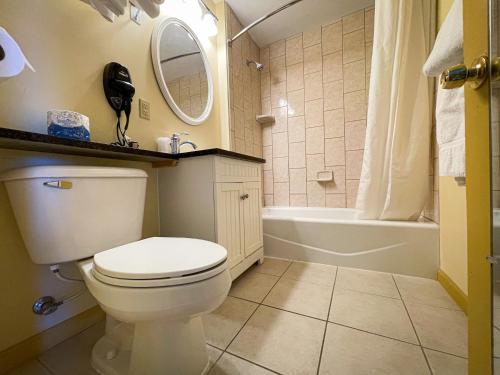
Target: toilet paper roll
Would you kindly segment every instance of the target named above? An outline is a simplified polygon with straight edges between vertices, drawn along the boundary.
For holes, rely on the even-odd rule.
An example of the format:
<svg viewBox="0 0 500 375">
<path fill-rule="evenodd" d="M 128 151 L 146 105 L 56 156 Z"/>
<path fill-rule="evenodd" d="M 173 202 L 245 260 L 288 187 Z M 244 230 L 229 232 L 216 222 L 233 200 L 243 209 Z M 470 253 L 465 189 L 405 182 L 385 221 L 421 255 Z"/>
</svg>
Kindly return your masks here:
<svg viewBox="0 0 500 375">
<path fill-rule="evenodd" d="M 171 144 L 171 139 L 168 137 L 160 137 L 156 139 L 157 147 L 157 151 L 159 152 L 163 152 L 170 153 L 171 151 L 170 142 Z"/>
<path fill-rule="evenodd" d="M 0 79 L 19 75 L 23 70 L 27 67 L 34 72 L 35 70 L 26 58 L 21 49 L 14 39 L 9 34 L 4 28 L 0 27 Z"/>
</svg>

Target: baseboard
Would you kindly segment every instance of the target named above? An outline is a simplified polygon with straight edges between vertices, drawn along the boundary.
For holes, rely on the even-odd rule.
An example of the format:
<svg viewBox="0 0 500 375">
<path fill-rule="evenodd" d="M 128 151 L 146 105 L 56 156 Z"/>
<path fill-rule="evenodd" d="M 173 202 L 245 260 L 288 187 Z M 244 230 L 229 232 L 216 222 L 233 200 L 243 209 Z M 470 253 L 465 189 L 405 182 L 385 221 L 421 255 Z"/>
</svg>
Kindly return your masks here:
<svg viewBox="0 0 500 375">
<path fill-rule="evenodd" d="M 437 274 L 437 278 L 440 283 L 459 306 L 464 312 L 466 315 L 468 312 L 468 297 L 448 275 L 444 271 L 440 269 Z"/>
<path fill-rule="evenodd" d="M 0 375 L 5 374 L 30 359 L 38 356 L 47 350 L 84 330 L 103 319 L 105 315 L 98 305 L 64 321 L 23 341 L 1 352 L 0 353 Z"/>
</svg>

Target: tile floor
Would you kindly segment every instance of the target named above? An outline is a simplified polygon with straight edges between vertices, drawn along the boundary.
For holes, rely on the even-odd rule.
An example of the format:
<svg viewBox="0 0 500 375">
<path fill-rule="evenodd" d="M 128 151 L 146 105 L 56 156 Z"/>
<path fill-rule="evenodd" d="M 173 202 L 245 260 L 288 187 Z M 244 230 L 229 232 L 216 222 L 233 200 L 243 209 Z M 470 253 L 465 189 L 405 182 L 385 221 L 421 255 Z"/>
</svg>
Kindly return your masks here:
<svg viewBox="0 0 500 375">
<path fill-rule="evenodd" d="M 436 281 L 406 276 L 308 263 L 267 258 L 262 265 L 252 267 L 235 282 L 226 301 L 215 311 L 204 318 L 209 355 L 212 365 L 209 375 L 323 374 L 356 375 L 461 375 L 467 373 L 467 320 L 464 314 Z M 36 359 L 14 371 L 9 375 L 84 375 L 95 374 L 88 363 L 91 347 L 103 332 L 104 323 L 99 323 L 76 336 L 54 347 Z"/>
</svg>

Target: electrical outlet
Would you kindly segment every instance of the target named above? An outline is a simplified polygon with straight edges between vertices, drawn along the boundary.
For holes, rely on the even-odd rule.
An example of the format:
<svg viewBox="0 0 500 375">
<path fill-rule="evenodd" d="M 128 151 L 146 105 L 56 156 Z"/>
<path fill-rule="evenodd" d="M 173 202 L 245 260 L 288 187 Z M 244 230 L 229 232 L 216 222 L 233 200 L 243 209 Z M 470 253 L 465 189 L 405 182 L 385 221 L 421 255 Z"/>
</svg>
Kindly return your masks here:
<svg viewBox="0 0 500 375">
<path fill-rule="evenodd" d="M 139 99 L 139 116 L 144 119 L 150 120 L 150 103 L 142 99 Z"/>
</svg>

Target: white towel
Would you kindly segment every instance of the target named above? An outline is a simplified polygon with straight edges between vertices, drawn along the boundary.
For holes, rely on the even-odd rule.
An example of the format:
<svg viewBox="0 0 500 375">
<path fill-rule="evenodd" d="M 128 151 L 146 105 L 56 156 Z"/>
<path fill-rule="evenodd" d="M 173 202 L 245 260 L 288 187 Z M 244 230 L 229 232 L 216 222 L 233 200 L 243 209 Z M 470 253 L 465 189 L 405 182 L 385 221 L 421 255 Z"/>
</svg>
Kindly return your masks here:
<svg viewBox="0 0 500 375">
<path fill-rule="evenodd" d="M 135 4 L 136 6 L 146 12 L 151 18 L 155 18 L 159 15 L 160 11 L 160 7 L 158 3 L 154 0 L 131 0 L 131 3 Z"/>
<path fill-rule="evenodd" d="M 111 10 L 98 0 L 80 0 L 83 2 L 90 5 L 100 13 L 102 17 L 109 21 L 113 23 L 115 19 L 115 15 Z"/>
<path fill-rule="evenodd" d="M 114 23 L 115 18 L 124 14 L 126 7 L 128 3 L 128 0 L 80 0 L 90 5 L 95 9 L 107 20 Z M 143 10 L 152 18 L 159 16 L 160 12 L 160 6 L 165 0 L 131 0 L 131 2 L 139 8 Z"/>
<path fill-rule="evenodd" d="M 436 135 L 439 152 L 439 176 L 465 177 L 465 128 L 464 105 L 464 87 L 454 89 L 444 89 L 438 88 L 436 103 Z"/>
<path fill-rule="evenodd" d="M 465 130 L 464 107 L 464 89 L 443 89 L 439 87 L 437 92 L 436 105 L 436 135 L 439 153 L 439 176 L 465 177 Z M 462 0 L 455 0 L 447 16 L 438 33 L 433 49 L 423 67 L 423 72 L 428 76 L 438 76 L 446 69 L 454 65 L 463 63 L 463 32 L 462 9 Z"/>
<path fill-rule="evenodd" d="M 100 2 L 104 5 L 117 16 L 121 16 L 125 13 L 125 9 L 127 5 L 127 0 L 100 0 Z"/>
<path fill-rule="evenodd" d="M 451 66 L 463 63 L 463 34 L 462 5 L 462 0 L 455 0 L 447 16 L 440 29 L 435 41 L 434 46 L 423 68 L 424 75 L 436 77 L 440 75 L 443 71 Z"/>
</svg>

